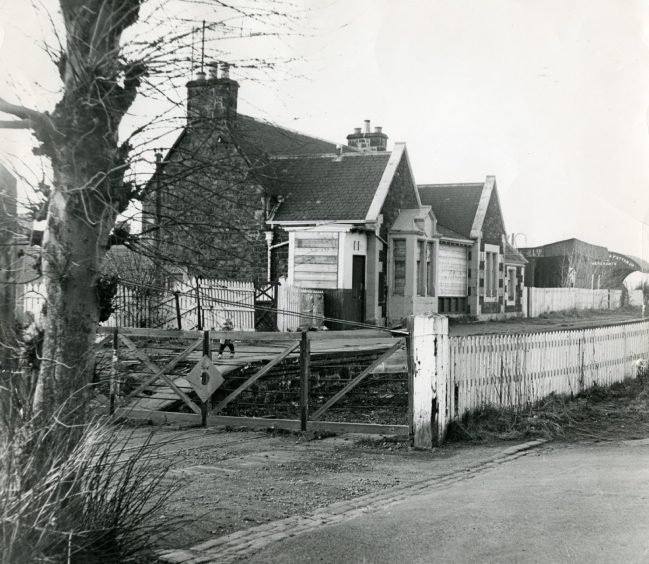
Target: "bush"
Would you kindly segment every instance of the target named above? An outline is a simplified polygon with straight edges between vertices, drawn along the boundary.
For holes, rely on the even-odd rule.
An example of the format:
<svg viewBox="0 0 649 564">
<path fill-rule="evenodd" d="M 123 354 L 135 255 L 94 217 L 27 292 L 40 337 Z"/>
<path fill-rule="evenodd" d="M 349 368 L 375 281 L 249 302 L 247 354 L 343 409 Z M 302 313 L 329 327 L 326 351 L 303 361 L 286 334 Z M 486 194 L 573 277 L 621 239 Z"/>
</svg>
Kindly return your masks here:
<svg viewBox="0 0 649 564">
<path fill-rule="evenodd" d="M 4 564 L 32 562 L 99 563 L 153 562 L 155 537 L 180 524 L 166 519 L 164 528 L 160 527 L 159 513 L 168 499 L 177 489 L 177 485 L 165 483 L 168 465 L 152 455 L 153 446 L 151 434 L 138 446 L 129 446 L 132 438 L 102 423 L 93 423 L 83 429 L 80 441 L 75 439 L 75 433 L 55 421 L 35 429 L 32 421 L 4 428 L 0 440 L 0 560 Z"/>
</svg>

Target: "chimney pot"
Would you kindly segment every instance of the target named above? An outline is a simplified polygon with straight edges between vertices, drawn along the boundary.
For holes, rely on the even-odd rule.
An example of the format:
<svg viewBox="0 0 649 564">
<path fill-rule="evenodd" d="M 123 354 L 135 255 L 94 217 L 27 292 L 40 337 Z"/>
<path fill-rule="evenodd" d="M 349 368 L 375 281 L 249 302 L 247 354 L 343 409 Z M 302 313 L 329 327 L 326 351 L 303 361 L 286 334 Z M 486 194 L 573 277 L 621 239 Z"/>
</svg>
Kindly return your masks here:
<svg viewBox="0 0 649 564">
<path fill-rule="evenodd" d="M 370 133 L 370 121 L 371 120 L 367 119 L 365 121 L 364 119 L 365 129 L 364 133 Z"/>
<path fill-rule="evenodd" d="M 221 62 L 220 65 L 221 74 L 221 78 L 225 79 L 229 79 L 230 78 L 229 73 L 230 64 L 226 62 Z"/>
<path fill-rule="evenodd" d="M 218 77 L 218 62 L 212 62 L 208 65 L 209 75 L 210 79 L 217 79 Z"/>
<path fill-rule="evenodd" d="M 354 134 L 359 134 L 361 133 L 361 129 L 360 127 L 356 127 L 355 129 L 354 127 Z"/>
<path fill-rule="evenodd" d="M 199 81 L 205 81 L 206 77 L 206 76 L 205 72 L 201 71 L 200 71 L 196 73 L 196 80 Z"/>
<path fill-rule="evenodd" d="M 382 133 L 382 127 L 376 126 L 375 125 L 374 131 L 375 129 L 375 133 L 380 133 L 378 134 Z"/>
</svg>

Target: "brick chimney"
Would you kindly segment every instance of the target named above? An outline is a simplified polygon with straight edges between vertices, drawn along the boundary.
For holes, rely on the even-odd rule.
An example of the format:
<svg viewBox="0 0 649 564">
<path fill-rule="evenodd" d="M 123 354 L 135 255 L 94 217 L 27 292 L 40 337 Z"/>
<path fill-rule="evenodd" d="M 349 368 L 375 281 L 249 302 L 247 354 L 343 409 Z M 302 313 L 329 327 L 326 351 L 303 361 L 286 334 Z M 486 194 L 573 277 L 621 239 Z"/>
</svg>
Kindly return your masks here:
<svg viewBox="0 0 649 564">
<path fill-rule="evenodd" d="M 364 128 L 354 128 L 354 132 L 346 136 L 348 145 L 365 152 L 377 152 L 386 151 L 387 147 L 387 142 L 388 136 L 382 132 L 382 127 L 375 127 L 372 133 L 370 126 L 370 120 L 364 120 Z"/>
<path fill-rule="evenodd" d="M 189 126 L 198 127 L 212 127 L 223 126 L 236 119 L 237 111 L 237 101 L 239 84 L 229 77 L 230 64 L 223 62 L 219 63 L 213 62 L 208 65 L 208 77 L 202 72 L 197 73 L 196 79 L 187 83 L 187 117 Z"/>
</svg>

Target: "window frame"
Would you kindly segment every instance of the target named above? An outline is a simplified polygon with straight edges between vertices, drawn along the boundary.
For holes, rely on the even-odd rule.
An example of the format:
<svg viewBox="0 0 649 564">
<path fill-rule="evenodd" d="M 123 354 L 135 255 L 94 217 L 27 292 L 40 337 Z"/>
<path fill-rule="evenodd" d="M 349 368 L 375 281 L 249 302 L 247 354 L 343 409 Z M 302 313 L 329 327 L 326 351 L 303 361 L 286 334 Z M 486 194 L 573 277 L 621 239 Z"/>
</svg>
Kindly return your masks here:
<svg viewBox="0 0 649 564">
<path fill-rule="evenodd" d="M 391 264 L 392 270 L 390 278 L 392 283 L 391 294 L 398 296 L 405 296 L 407 256 L 407 240 L 404 238 L 395 238 L 391 240 L 392 246 L 392 257 Z M 402 264 L 403 277 L 398 285 L 397 272 L 397 263 Z M 397 247 L 403 244 L 403 257 L 397 258 Z"/>
<path fill-rule="evenodd" d="M 484 298 L 485 302 L 494 302 L 498 301 L 498 276 L 500 259 L 499 261 L 500 250 L 497 245 L 485 244 L 484 257 Z"/>
</svg>

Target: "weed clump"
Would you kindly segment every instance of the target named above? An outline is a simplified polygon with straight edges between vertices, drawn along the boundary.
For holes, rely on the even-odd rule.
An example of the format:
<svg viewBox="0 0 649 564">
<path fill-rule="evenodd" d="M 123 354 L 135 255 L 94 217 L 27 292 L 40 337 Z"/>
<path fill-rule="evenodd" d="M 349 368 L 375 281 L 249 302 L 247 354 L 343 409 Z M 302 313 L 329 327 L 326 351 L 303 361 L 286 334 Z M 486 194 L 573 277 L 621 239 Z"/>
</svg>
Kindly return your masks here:
<svg viewBox="0 0 649 564">
<path fill-rule="evenodd" d="M 605 440 L 620 436 L 644 436 L 649 429 L 649 391 L 643 379 L 637 378 L 605 387 L 596 385 L 575 396 L 553 394 L 532 405 L 521 408 L 501 408 L 489 406 L 467 413 L 459 420 L 451 422 L 448 429 L 447 440 L 480 442 L 492 440 L 520 440 L 537 438 L 554 439 L 565 439 L 588 438 L 598 440 Z"/>
<path fill-rule="evenodd" d="M 0 419 L 0 563 L 7 564 L 30 562 L 100 563 L 154 562 L 154 539 L 180 523 L 168 520 L 160 527 L 160 513 L 169 497 L 177 490 L 177 486 L 166 479 L 168 465 L 160 461 L 153 451 L 151 435 L 136 446 L 123 434 L 104 423 L 91 423 L 77 432 L 59 423 L 56 417 L 50 422 L 38 422 L 14 416 Z M 8 390 L 0 388 L 0 395 Z"/>
</svg>

